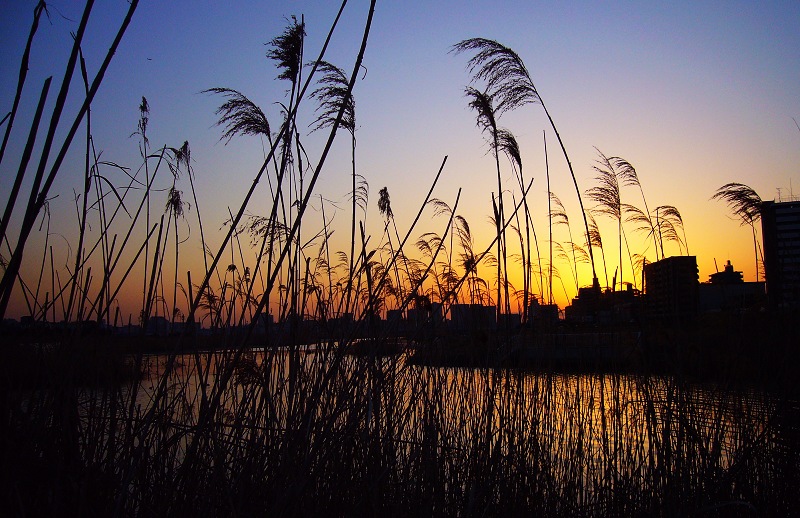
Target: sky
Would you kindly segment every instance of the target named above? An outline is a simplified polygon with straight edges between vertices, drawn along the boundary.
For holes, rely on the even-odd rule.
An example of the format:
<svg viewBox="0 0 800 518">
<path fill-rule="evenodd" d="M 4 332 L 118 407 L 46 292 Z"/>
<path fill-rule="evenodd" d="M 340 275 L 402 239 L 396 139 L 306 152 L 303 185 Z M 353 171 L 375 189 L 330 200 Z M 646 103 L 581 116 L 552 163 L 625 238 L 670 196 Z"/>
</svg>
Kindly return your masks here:
<svg viewBox="0 0 800 518">
<path fill-rule="evenodd" d="M 379 188 L 387 187 L 400 232 L 409 227 L 445 155 L 449 158 L 433 195 L 452 205 L 461 189 L 457 212 L 469 220 L 478 250 L 486 247 L 494 231 L 488 220 L 497 185 L 493 156 L 463 93 L 470 79 L 465 67 L 468 56 L 450 53 L 453 44 L 470 37 L 492 38 L 515 50 L 524 61 L 565 145 L 582 192 L 595 185 L 597 152 L 625 158 L 636 168 L 649 207 L 674 205 L 683 217 L 689 254 L 697 256 L 701 282 L 728 260 L 751 281 L 756 279 L 752 233 L 710 196 L 726 182 L 740 182 L 751 186 L 766 200 L 800 193 L 800 2 L 781 2 L 447 2 L 378 2 L 359 80 L 355 85 L 358 169 L 370 186 L 367 230 L 378 240 L 384 226 L 376 208 Z M 92 107 L 92 137 L 105 160 L 136 169 L 141 162 L 135 134 L 142 95 L 150 102 L 149 139 L 153 148 L 190 143 L 200 211 L 208 231 L 218 243 L 229 209 L 235 212 L 263 160 L 264 142 L 252 136 L 221 142 L 215 112 L 222 99 L 202 92 L 213 87 L 235 88 L 263 108 L 274 129 L 280 125 L 279 102 L 285 102 L 287 87 L 265 55 L 268 42 L 282 32 L 293 15 L 306 22 L 306 60 L 316 56 L 339 7 L 337 2 L 205 2 L 142 0 Z M 540 105 L 529 105 L 500 117 L 499 124 L 513 132 L 521 146 L 525 177 L 535 179 L 528 198 L 538 228 L 542 257 L 547 255 L 547 199 L 545 142 L 552 190 L 566 206 L 575 242 L 583 240 L 576 194 L 557 140 Z M 0 191 L 6 201 L 42 81 L 50 74 L 59 83 L 84 4 L 74 1 L 53 1 L 36 37 L 22 106 L 0 174 Z M 36 1 L 0 0 L 0 112 L 9 111 Z M 81 183 L 83 141 L 78 139 L 51 193 L 52 229 L 51 243 L 65 258 L 76 229 L 74 193 Z M 317 188 L 341 227 L 337 239 L 347 238 L 350 144 L 343 133 L 337 139 Z M 129 5 L 123 0 L 96 1 L 83 48 L 90 73 L 97 69 Z M 357 55 L 369 2 L 349 1 L 325 59 L 350 72 Z M 616 267 L 617 223 L 598 216 L 607 255 L 609 278 Z M 501 162 L 506 204 L 520 189 L 506 160 Z M 311 156 L 318 156 L 324 135 L 320 131 L 304 136 Z M 442 232 L 446 219 L 427 219 L 413 237 L 428 231 Z M 82 86 L 76 75 L 66 113 L 75 113 Z M 621 201 L 642 207 L 640 192 L 624 187 Z M 193 239 L 185 247 L 196 269 L 201 269 L 199 246 Z M 627 237 L 634 252 L 643 248 L 644 237 L 631 232 Z M 554 288 L 560 306 L 575 290 Z M 256 195 L 249 211 L 256 214 L 267 211 Z M 311 102 L 300 118 L 308 124 L 314 119 Z M 563 228 L 557 228 L 554 240 L 567 241 Z M 624 258 L 623 275 L 630 280 L 630 266 Z M 320 218 L 318 202 L 309 209 Z M 682 253 L 672 244 L 667 255 Z"/>
</svg>

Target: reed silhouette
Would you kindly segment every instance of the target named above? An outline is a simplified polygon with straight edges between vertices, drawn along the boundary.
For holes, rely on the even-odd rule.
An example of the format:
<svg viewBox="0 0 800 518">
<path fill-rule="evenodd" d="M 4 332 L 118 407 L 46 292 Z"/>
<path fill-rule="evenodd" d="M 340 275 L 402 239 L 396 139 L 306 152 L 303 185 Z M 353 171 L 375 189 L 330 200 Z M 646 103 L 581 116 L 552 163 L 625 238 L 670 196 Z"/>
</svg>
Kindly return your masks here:
<svg viewBox="0 0 800 518">
<path fill-rule="evenodd" d="M 712 197 L 712 199 L 726 202 L 732 213 L 741 220 L 741 224 L 749 226 L 752 232 L 753 239 L 756 279 L 758 282 L 759 270 L 759 248 L 755 223 L 761 220 L 761 207 L 762 201 L 759 195 L 750 187 L 740 183 L 735 182 L 728 183 L 719 188 Z M 761 262 L 763 265 L 763 254 L 762 252 Z"/>
<path fill-rule="evenodd" d="M 575 243 L 565 207 L 547 185 L 549 258 L 542 257 L 534 223 L 530 164 L 524 174 L 519 143 L 509 130 L 496 126 L 498 114 L 540 99 L 520 58 L 492 40 L 465 40 L 454 49 L 476 53 L 469 67 L 487 89 L 467 88 L 481 128 L 490 139 L 498 190 L 491 200 L 492 237 L 482 241 L 460 209 L 461 190 L 446 196 L 435 192 L 448 159 L 444 157 L 406 229 L 385 186 L 370 204 L 368 185 L 356 168 L 355 94 L 376 8 L 373 0 L 367 8 L 358 54 L 346 70 L 326 62 L 327 49 L 345 11 L 344 1 L 312 61 L 303 17 L 292 17 L 283 33 L 269 41 L 267 55 L 289 90 L 280 102 L 280 124 L 270 123 L 264 111 L 243 93 L 223 86 L 204 90 L 221 101 L 216 113 L 223 142 L 255 136 L 269 145 L 238 207 L 230 208 L 219 238 L 205 231 L 198 203 L 191 146 L 149 143 L 159 119 L 143 96 L 135 135 L 141 161 L 131 168 L 97 156 L 90 107 L 108 64 L 105 60 L 92 80 L 80 53 L 87 21 L 82 21 L 56 106 L 45 107 L 51 80 L 43 83 L 17 175 L 3 215 L 2 314 L 13 296 L 22 299 L 31 314 L 25 330 L 5 329 L 0 381 L 2 508 L 12 515 L 500 515 L 632 515 L 757 512 L 766 515 L 790 514 L 798 505 L 796 408 L 792 366 L 782 348 L 765 348 L 757 361 L 727 362 L 714 383 L 700 384 L 682 373 L 609 372 L 590 364 L 580 373 L 561 372 L 554 363 L 528 371 L 500 363 L 519 341 L 532 338 L 525 327 L 538 276 L 538 300 L 552 302 L 554 278 L 567 293 L 579 291 L 578 264 L 591 262 L 596 286 L 593 246 L 605 254 L 592 213 L 581 208 L 587 244 Z M 625 226 L 645 233 L 648 244 L 638 255 L 664 257 L 664 240 L 688 252 L 680 213 L 671 206 L 640 210 L 620 202 L 620 187 L 641 187 L 633 167 L 621 158 L 601 156 L 602 187 L 617 188 L 602 210 L 617 220 L 620 269 Z M 85 139 L 76 199 L 75 248 L 65 264 L 56 261 L 50 231 L 49 192 L 66 152 L 83 128 Z M 517 329 L 473 329 L 473 333 L 442 332 L 456 305 L 494 305 L 498 315 L 513 313 L 512 300 L 523 318 Z M 337 221 L 334 201 L 317 191 L 318 180 L 334 168 L 326 159 L 342 131 L 350 137 L 345 221 Z M 55 132 L 74 69 L 80 63 L 85 100 L 67 134 Z M 420 363 L 415 352 L 463 353 L 467 367 Z M 718 346 L 745 360 L 756 326 Z M 516 234 L 523 280 L 519 291 L 508 279 L 515 257 L 508 245 L 509 229 Z M 203 249 L 203 272 L 186 271 L 189 238 Z M 118 301 L 122 290 L 143 290 L 138 316 Z M 25 175 L 39 132 L 47 133 L 34 178 Z M 746 372 L 755 380 L 769 379 L 770 392 L 733 384 Z M 409 333 L 387 318 L 390 310 L 420 324 Z M 137 5 L 134 0 L 106 57 L 110 60 Z M 509 158 L 514 185 L 503 185 L 500 154 Z M 28 246 L 38 221 L 45 238 L 38 251 Z M 25 184 L 34 187 L 24 211 L 15 206 Z M 369 234 L 368 215 L 382 219 L 378 234 Z M 32 39 L 46 5 L 39 3 L 34 12 Z M 318 147 L 306 142 L 311 130 L 325 137 Z M 19 266 L 37 256 L 33 276 Z M 48 148 L 60 150 L 48 172 Z M 339 244 L 332 236 L 340 228 L 347 238 Z M 21 229 L 18 240 L 8 238 L 9 229 Z M 51 123 L 39 128 L 48 108 Z M 258 195 L 261 214 L 250 205 Z M 553 237 L 566 226 L 566 240 Z"/>
</svg>

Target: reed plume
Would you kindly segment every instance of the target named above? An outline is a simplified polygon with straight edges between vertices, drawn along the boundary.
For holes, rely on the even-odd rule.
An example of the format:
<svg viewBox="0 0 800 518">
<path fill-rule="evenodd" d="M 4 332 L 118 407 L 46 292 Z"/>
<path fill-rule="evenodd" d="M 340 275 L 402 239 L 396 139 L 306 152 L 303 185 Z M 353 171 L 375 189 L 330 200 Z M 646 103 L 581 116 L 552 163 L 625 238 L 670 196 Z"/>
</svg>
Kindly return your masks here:
<svg viewBox="0 0 800 518">
<path fill-rule="evenodd" d="M 589 198 L 597 204 L 593 209 L 595 213 L 608 216 L 617 220 L 618 226 L 619 258 L 620 284 L 622 284 L 622 208 L 620 198 L 619 174 L 611 160 L 598 150 L 597 151 L 600 157 L 592 168 L 598 173 L 595 179 L 599 184 L 589 189 L 586 193 Z M 610 289 L 616 290 L 616 282 Z"/>
<path fill-rule="evenodd" d="M 270 139 L 271 135 L 269 122 L 261 109 L 243 94 L 233 89 L 217 87 L 205 90 L 202 92 L 220 95 L 227 100 L 217 108 L 215 113 L 218 117 L 216 124 L 225 128 L 219 140 L 224 140 L 227 145 L 233 137 L 249 135 L 254 136 L 263 136 Z"/>
<path fill-rule="evenodd" d="M 541 258 L 536 230 L 532 223 L 531 213 L 526 196 L 523 200 L 525 230 L 525 248 L 521 248 L 523 273 L 523 321 L 527 321 L 527 315 L 531 285 L 532 265 L 530 244 L 532 231 L 537 255 L 537 264 L 539 272 L 540 297 L 544 300 L 542 291 L 543 285 Z M 508 129 L 499 129 L 498 134 L 498 145 L 509 159 L 515 172 L 521 190 L 524 190 L 524 179 L 522 159 L 519 145 L 514 135 Z"/>
<path fill-rule="evenodd" d="M 644 214 L 650 227 L 651 236 L 654 241 L 656 256 L 657 261 L 659 258 L 659 249 L 654 226 L 650 214 L 651 214 L 647 204 L 643 189 L 639 179 L 638 174 L 632 164 L 626 160 L 620 157 L 611 157 L 610 160 L 615 166 L 619 180 L 625 186 L 634 186 L 639 188 L 642 198 L 644 206 Z M 663 256 L 663 245 L 662 247 L 662 258 Z"/>
<path fill-rule="evenodd" d="M 734 182 L 728 183 L 717 189 L 711 199 L 725 201 L 732 213 L 741 220 L 741 225 L 746 225 L 750 226 L 752 233 L 754 246 L 756 282 L 759 278 L 758 255 L 758 244 L 756 236 L 756 229 L 755 224 L 761 219 L 762 205 L 762 200 L 755 190 L 744 184 Z"/>
<path fill-rule="evenodd" d="M 503 191 L 499 161 L 500 143 L 500 137 L 496 117 L 495 98 L 486 91 L 480 91 L 472 87 L 466 87 L 465 93 L 469 101 L 469 107 L 476 111 L 476 123 L 482 132 L 489 132 L 490 144 L 495 161 L 497 178 L 497 199 L 492 199 L 494 210 L 494 222 L 497 235 L 497 251 L 496 255 L 497 261 L 497 311 L 498 321 L 502 311 L 502 305 L 503 301 L 502 292 L 505 284 L 505 302 L 508 303 L 508 296 L 507 284 L 503 282 L 501 271 L 507 276 L 506 252 L 505 235 L 501 230 L 501 225 L 504 220 Z"/>
<path fill-rule="evenodd" d="M 751 226 L 760 219 L 761 215 L 762 200 L 755 190 L 745 184 L 735 183 L 728 183 L 717 189 L 711 199 L 725 201 L 734 215 L 741 219 L 741 224 Z"/>
<path fill-rule="evenodd" d="M 485 82 L 487 95 L 496 99 L 498 115 L 530 103 L 537 103 L 541 105 L 558 140 L 570 172 L 579 202 L 584 221 L 587 238 L 589 234 L 589 225 L 584 207 L 580 189 L 564 144 L 549 112 L 520 56 L 511 49 L 493 40 L 482 38 L 470 38 L 457 43 L 450 50 L 456 54 L 472 52 L 473 56 L 469 60 L 467 66 L 469 73 L 473 74 L 472 82 Z M 586 246 L 590 252 L 593 276 L 593 286 L 597 282 L 593 254 L 590 246 Z"/>
</svg>

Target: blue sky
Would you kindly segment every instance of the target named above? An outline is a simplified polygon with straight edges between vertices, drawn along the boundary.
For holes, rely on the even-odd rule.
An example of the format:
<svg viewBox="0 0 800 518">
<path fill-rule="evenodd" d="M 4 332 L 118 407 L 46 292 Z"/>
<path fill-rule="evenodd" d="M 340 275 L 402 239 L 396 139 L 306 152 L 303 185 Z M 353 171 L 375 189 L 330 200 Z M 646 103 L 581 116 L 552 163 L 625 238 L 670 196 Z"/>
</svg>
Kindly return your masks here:
<svg viewBox="0 0 800 518">
<path fill-rule="evenodd" d="M 362 75 L 356 86 L 359 170 L 370 184 L 372 205 L 382 186 L 388 186 L 399 227 L 404 228 L 411 220 L 445 154 L 450 158 L 435 195 L 452 203 L 459 187 L 463 188 L 460 209 L 481 236 L 489 236 L 490 193 L 497 188 L 491 155 L 462 94 L 469 78 L 464 68 L 467 57 L 449 54 L 450 46 L 467 37 L 493 38 L 514 49 L 524 60 L 562 135 L 583 191 L 592 186 L 595 147 L 606 154 L 622 156 L 636 166 L 650 205 L 673 204 L 683 213 L 691 253 L 697 255 L 702 280 L 728 258 L 752 280 L 752 243 L 749 231 L 730 219 L 723 204 L 709 200 L 715 189 L 730 180 L 749 184 L 768 200 L 776 196 L 778 188 L 800 194 L 800 132 L 792 118 L 800 119 L 800 2 L 563 2 L 378 2 Z M 219 229 L 230 205 L 234 210 L 262 161 L 262 143 L 252 137 L 221 144 L 213 113 L 220 99 L 199 92 L 218 85 L 240 90 L 263 108 L 275 128 L 279 125 L 277 101 L 283 101 L 285 88 L 267 58 L 265 43 L 281 33 L 291 15 L 304 16 L 307 26 L 306 59 L 315 57 L 338 7 L 338 2 L 158 2 L 142 0 L 93 107 L 94 138 L 106 159 L 136 168 L 138 162 L 135 132 L 140 98 L 146 96 L 151 106 L 150 135 L 152 146 L 191 144 L 205 219 Z M 576 198 L 554 136 L 539 106 L 528 106 L 499 120 L 520 140 L 527 177 L 535 177 L 532 194 L 538 219 L 546 217 L 543 140 L 546 134 L 553 191 L 563 200 L 579 232 Z M 49 2 L 51 19 L 42 23 L 34 47 L 23 108 L 30 114 L 44 76 L 54 74 L 59 79 L 83 5 L 78 1 Z M 9 110 L 35 1 L 7 0 L 0 3 L 0 111 Z M 96 1 L 84 48 L 90 70 L 96 69 L 126 9 L 127 1 Z M 349 2 L 326 59 L 349 71 L 357 53 L 368 1 Z M 342 207 L 340 219 L 346 224 L 350 145 L 340 136 L 318 191 Z M 79 153 L 53 189 L 62 194 L 52 206 L 72 215 L 72 191 L 81 175 Z M 10 158 L 0 165 L 0 190 L 7 193 L 16 166 Z M 11 145 L 19 149 L 27 128 L 20 122 Z M 380 232 L 380 217 L 372 207 L 374 230 Z M 311 148 L 322 140 L 319 134 L 306 137 Z M 638 192 L 625 191 L 631 203 L 639 202 Z M 505 179 L 513 186 L 511 170 L 505 167 Z"/>
</svg>

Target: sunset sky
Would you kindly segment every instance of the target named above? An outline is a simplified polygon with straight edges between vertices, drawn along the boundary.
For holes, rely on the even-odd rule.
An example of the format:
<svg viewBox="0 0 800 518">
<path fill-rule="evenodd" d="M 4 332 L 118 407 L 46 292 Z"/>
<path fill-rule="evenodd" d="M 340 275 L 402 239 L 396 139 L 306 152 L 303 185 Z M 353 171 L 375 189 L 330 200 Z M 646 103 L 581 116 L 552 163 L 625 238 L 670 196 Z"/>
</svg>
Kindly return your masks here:
<svg viewBox="0 0 800 518">
<path fill-rule="evenodd" d="M 497 190 L 493 157 L 463 94 L 469 79 L 465 66 L 468 56 L 449 53 L 452 45 L 470 36 L 494 39 L 515 50 L 522 57 L 563 139 L 583 192 L 594 186 L 596 148 L 609 156 L 622 156 L 636 167 L 649 206 L 675 205 L 683 216 L 690 255 L 697 255 L 701 282 L 729 259 L 748 281 L 756 280 L 752 233 L 731 217 L 723 202 L 709 200 L 719 186 L 733 181 L 749 184 L 765 199 L 800 195 L 800 129 L 794 119 L 800 121 L 800 4 L 796 2 L 603 2 L 378 2 L 361 75 L 355 87 L 358 169 L 370 185 L 368 230 L 378 240 L 384 226 L 376 205 L 380 188 L 387 186 L 400 233 L 411 223 L 445 154 L 449 157 L 434 196 L 451 204 L 462 187 L 458 213 L 469 220 L 479 250 L 491 239 L 491 193 Z M 205 2 L 142 0 L 92 107 L 92 134 L 103 159 L 136 169 L 140 162 L 135 133 L 141 96 L 151 104 L 149 136 L 152 148 L 190 143 L 203 221 L 216 243 L 229 209 L 236 211 L 263 159 L 263 143 L 256 137 L 237 138 L 225 146 L 214 112 L 223 99 L 201 92 L 214 86 L 237 89 L 263 108 L 274 130 L 280 126 L 278 102 L 285 101 L 286 82 L 276 80 L 276 68 L 265 56 L 268 42 L 283 31 L 292 15 L 305 17 L 307 61 L 315 58 L 339 7 L 337 2 Z M 535 178 L 530 197 L 543 257 L 547 255 L 547 196 L 543 134 L 547 140 L 551 187 L 567 208 L 575 241 L 582 242 L 583 231 L 574 188 L 555 137 L 539 105 L 528 105 L 499 119 L 520 141 L 526 178 Z M 4 206 L 43 79 L 54 74 L 53 102 L 84 4 L 76 1 L 49 1 L 50 19 L 42 22 L 32 50 L 30 71 L 9 150 L 0 167 L 0 189 Z M 4 0 L 0 8 L 0 113 L 10 111 L 22 54 L 36 1 Z M 73 190 L 81 186 L 83 141 L 79 140 L 52 191 L 53 235 L 51 245 L 64 248 L 77 229 Z M 348 246 L 349 140 L 341 133 L 316 190 L 334 207 L 341 250 Z M 96 70 L 129 4 L 121 0 L 102 0 L 95 3 L 84 47 L 90 74 Z M 349 1 L 325 59 L 350 72 L 357 55 L 369 2 Z M 616 266 L 616 223 L 599 217 L 611 277 Z M 506 159 L 502 159 L 507 204 L 520 190 Z M 323 131 L 304 137 L 313 161 L 320 153 Z M 66 113 L 74 113 L 82 88 L 77 73 Z M 446 219 L 424 222 L 413 236 L 443 229 Z M 624 188 L 621 201 L 643 207 L 638 189 Z M 200 246 L 192 240 L 182 254 L 195 255 L 193 269 L 200 271 Z M 628 234 L 631 251 L 641 250 L 643 236 Z M 308 124 L 314 119 L 311 100 L 300 118 Z M 563 289 L 554 288 L 560 306 L 566 303 Z M 249 212 L 264 213 L 256 198 Z M 19 302 L 9 317 L 26 313 Z M 630 281 L 630 265 L 624 259 L 623 274 Z M 38 270 L 40 251 L 30 255 Z M 565 240 L 563 227 L 553 239 Z M 310 217 L 319 219 L 317 202 Z M 567 266 L 561 275 L 569 287 Z M 680 253 L 672 244 L 667 254 Z"/>
</svg>

